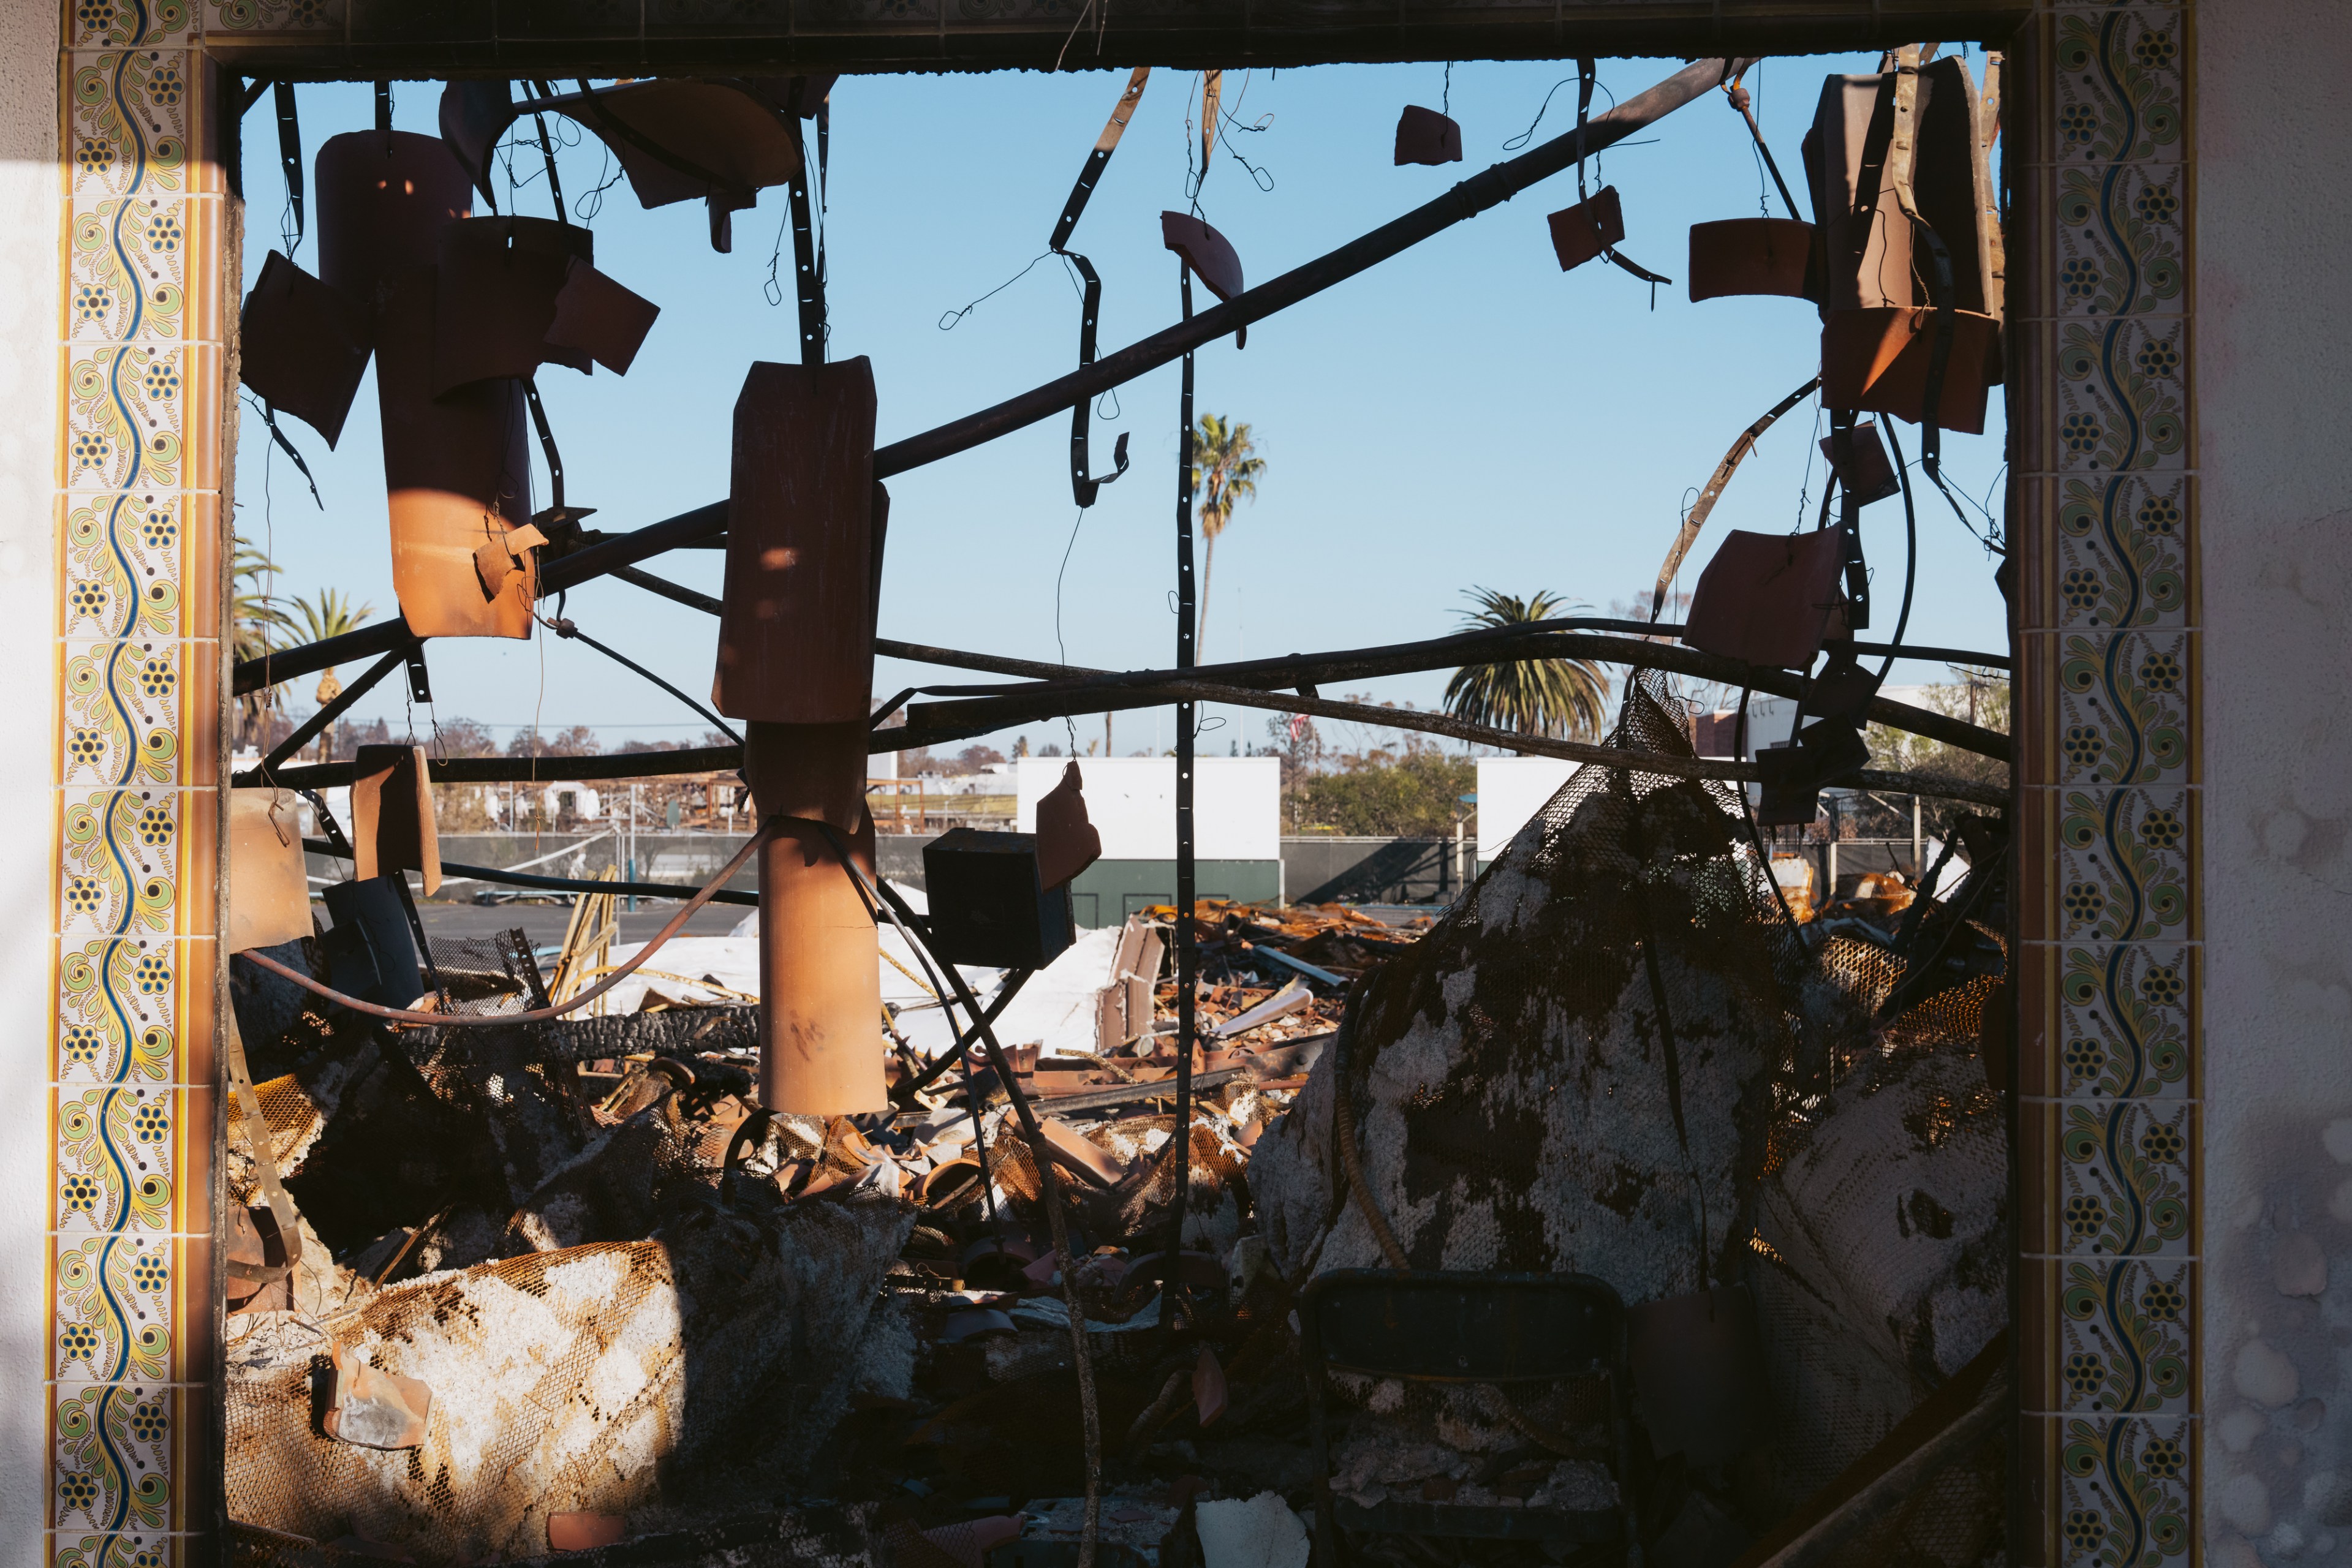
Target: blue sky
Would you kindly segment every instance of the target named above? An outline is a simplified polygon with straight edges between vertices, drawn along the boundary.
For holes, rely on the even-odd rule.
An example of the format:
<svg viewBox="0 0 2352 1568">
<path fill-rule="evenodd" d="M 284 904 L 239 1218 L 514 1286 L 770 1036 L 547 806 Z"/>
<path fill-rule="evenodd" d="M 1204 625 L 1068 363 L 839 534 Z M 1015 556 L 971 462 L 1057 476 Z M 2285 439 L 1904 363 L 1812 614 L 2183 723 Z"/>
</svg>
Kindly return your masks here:
<svg viewBox="0 0 2352 1568">
<path fill-rule="evenodd" d="M 1656 292 L 1601 263 L 1559 273 L 1544 217 L 1576 200 L 1570 172 L 1358 277 L 1199 354 L 1198 408 L 1251 423 L 1268 471 L 1216 549 L 1203 651 L 1209 660 L 1393 643 L 1452 631 L 1472 586 L 1551 592 L 1601 609 L 1647 590 L 1687 503 L 1741 429 L 1814 371 L 1819 323 L 1810 304 L 1780 298 L 1686 299 L 1687 225 L 1758 213 L 1764 180 L 1738 116 L 1711 94 L 1601 161 L 1624 202 L 1627 254 L 1677 282 Z M 844 78 L 834 89 L 828 215 L 832 357 L 871 356 L 885 443 L 997 402 L 1075 365 L 1078 298 L 1067 269 L 1049 256 L 943 332 L 941 317 L 1007 282 L 1040 256 L 1075 175 L 1126 78 L 1125 70 Z M 1171 365 L 1107 397 L 1095 422 L 1098 472 L 1125 430 L 1134 465 L 1077 523 L 1061 417 L 891 481 L 893 506 L 879 624 L 886 637 L 1111 668 L 1171 664 L 1178 377 Z M 789 236 L 778 269 L 782 305 L 763 297 L 786 198 L 776 189 L 735 219 L 734 254 L 712 254 L 699 203 L 646 212 L 621 181 L 594 216 L 599 267 L 663 307 L 628 377 L 545 368 L 539 380 L 565 458 L 569 498 L 607 530 L 638 527 L 725 495 L 731 406 L 751 361 L 796 358 Z M 1224 108 L 1253 132 L 1227 135 L 1201 192 L 1202 213 L 1233 241 L 1254 284 L 1314 257 L 1501 159 L 1557 82 L 1538 141 L 1573 127 L 1572 63 L 1454 65 L 1449 107 L 1465 130 L 1462 164 L 1393 168 L 1392 129 L 1402 104 L 1440 105 L 1443 65 L 1226 73 Z M 336 452 L 297 421 L 282 422 L 317 474 L 323 512 L 248 412 L 237 469 L 238 531 L 272 550 L 287 595 L 331 585 L 394 612 L 372 370 Z M 1158 213 L 1183 207 L 1199 75 L 1159 70 L 1072 243 L 1104 277 L 1103 351 L 1158 330 L 1178 314 L 1176 263 L 1160 246 Z M 429 650 L 438 716 L 513 729 L 593 725 L 606 747 L 699 736 L 708 727 L 666 695 L 576 643 L 437 642 Z M 2000 649 L 2003 609 L 1983 549 L 1924 486 L 1914 643 Z M 1815 407 L 1787 415 L 1734 479 L 1681 578 L 1685 589 L 1730 528 L 1786 531 L 1820 499 Z M 715 622 L 609 580 L 573 591 L 568 612 L 583 628 L 701 696 L 710 686 Z M 1748 79 L 1782 170 L 1799 183 L 1798 141 L 1825 72 L 1873 69 L 1874 56 L 1770 61 Z M 278 246 L 282 196 L 266 97 L 246 121 L 247 279 Z M 373 124 L 372 89 L 333 83 L 299 89 L 306 162 L 328 135 Z M 1998 394 L 1984 436 L 1947 435 L 1946 473 L 1998 510 L 2001 435 Z M 1903 510 L 1889 500 L 1864 514 L 1884 638 L 1901 587 Z M 593 137 L 560 155 L 569 204 L 614 171 Z M 1206 752 L 1265 738 L 1265 714 L 1230 710 L 1201 737 Z M 1627 97 L 1672 71 L 1672 61 L 1602 61 L 1602 85 Z M 396 124 L 434 131 L 438 86 L 410 82 L 396 90 Z M 716 594 L 719 553 L 692 550 L 647 565 Z M 1364 684 L 1378 698 L 1436 706 L 1443 672 Z M 1117 750 L 1174 742 L 1167 714 L 1119 719 Z M 977 676 L 881 661 L 875 689 Z M 354 711 L 407 724 L 405 693 L 392 680 Z M 543 179 L 501 206 L 550 215 Z M 1904 664 L 1892 682 L 1941 679 L 1942 666 Z M 1067 740 L 1059 722 L 1028 728 L 1032 745 Z M 536 150 L 512 162 L 519 181 L 538 174 Z"/>
</svg>

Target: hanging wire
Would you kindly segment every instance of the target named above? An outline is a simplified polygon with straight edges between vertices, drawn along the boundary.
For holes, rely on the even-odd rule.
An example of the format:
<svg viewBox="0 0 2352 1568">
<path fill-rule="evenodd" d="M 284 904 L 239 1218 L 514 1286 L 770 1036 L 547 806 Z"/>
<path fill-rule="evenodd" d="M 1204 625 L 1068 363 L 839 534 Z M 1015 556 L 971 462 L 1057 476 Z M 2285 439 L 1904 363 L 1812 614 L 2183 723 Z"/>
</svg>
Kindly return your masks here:
<svg viewBox="0 0 2352 1568">
<path fill-rule="evenodd" d="M 1579 78 L 1572 76 L 1561 79 L 1548 92 L 1534 119 L 1525 131 L 1503 143 L 1503 151 L 1517 151 L 1529 143 L 1548 110 L 1549 103 L 1560 89 L 1577 81 Z M 1596 85 L 1601 93 L 1608 95 L 1610 110 L 1617 105 L 1612 91 L 1596 79 Z M 1599 155 L 1597 152 L 1593 156 L 1596 177 L 1599 173 Z"/>
<path fill-rule="evenodd" d="M 1055 253 L 1051 249 L 1041 253 L 1011 277 L 971 301 L 962 308 L 944 312 L 938 322 L 938 329 L 942 331 L 951 330 L 981 304 L 1009 288 L 1026 276 L 1035 266 Z"/>
</svg>

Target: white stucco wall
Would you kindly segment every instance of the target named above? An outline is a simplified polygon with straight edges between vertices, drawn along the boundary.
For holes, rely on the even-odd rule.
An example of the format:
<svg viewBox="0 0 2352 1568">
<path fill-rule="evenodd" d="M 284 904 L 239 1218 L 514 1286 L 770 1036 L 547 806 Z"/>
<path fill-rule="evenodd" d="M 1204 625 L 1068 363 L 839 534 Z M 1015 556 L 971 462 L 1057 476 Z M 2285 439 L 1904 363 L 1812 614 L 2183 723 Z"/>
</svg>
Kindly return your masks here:
<svg viewBox="0 0 2352 1568">
<path fill-rule="evenodd" d="M 45 1466 L 47 1215 L 50 1181 L 47 1117 L 51 1057 L 52 758 L 56 747 L 54 528 L 60 223 L 57 162 L 58 8 L 50 0 L 0 0 L 0 668 L 6 669 L 8 740 L 0 756 L 0 1563 L 31 1564 L 42 1557 L 47 1473 Z"/>
<path fill-rule="evenodd" d="M 2210 1562 L 2238 1568 L 2290 1559 L 2337 1561 L 2352 1550 L 2352 453 L 2344 430 L 2352 387 L 2352 191 L 2342 166 L 2352 129 L 2352 10 L 2336 0 L 2204 0 L 2196 7 L 2197 287 L 2203 715 L 2205 982 L 2202 1000 L 2205 1133 L 2202 1522 Z"/>
<path fill-rule="evenodd" d="M 1174 758 L 1077 758 L 1090 821 L 1099 832 L 1105 860 L 1172 861 L 1176 854 L 1174 819 L 1176 766 Z M 1202 860 L 1277 860 L 1280 852 L 1280 761 L 1276 758 L 1198 758 L 1195 766 L 1195 853 Z M 1031 758 L 1015 759 L 1016 828 L 1034 832 L 1037 802 L 1061 781 L 1070 758 Z"/>
</svg>

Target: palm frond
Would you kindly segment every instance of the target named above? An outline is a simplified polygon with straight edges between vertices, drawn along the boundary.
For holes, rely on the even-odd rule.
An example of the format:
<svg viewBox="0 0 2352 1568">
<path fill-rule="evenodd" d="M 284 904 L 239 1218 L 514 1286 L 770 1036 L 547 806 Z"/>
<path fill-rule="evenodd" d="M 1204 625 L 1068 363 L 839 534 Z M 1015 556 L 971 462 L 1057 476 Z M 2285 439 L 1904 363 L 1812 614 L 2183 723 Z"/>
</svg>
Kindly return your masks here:
<svg viewBox="0 0 2352 1568">
<path fill-rule="evenodd" d="M 1444 698 L 1446 711 L 1460 719 L 1494 727 L 1560 738 L 1597 738 L 1607 726 L 1610 677 L 1596 662 L 1580 659 L 1549 659 L 1465 665 L 1448 681 Z M 1480 587 L 1465 592 L 1475 607 L 1462 615 L 1466 628 L 1505 628 L 1545 621 L 1582 606 L 1570 605 L 1540 590 L 1526 599 Z"/>
</svg>

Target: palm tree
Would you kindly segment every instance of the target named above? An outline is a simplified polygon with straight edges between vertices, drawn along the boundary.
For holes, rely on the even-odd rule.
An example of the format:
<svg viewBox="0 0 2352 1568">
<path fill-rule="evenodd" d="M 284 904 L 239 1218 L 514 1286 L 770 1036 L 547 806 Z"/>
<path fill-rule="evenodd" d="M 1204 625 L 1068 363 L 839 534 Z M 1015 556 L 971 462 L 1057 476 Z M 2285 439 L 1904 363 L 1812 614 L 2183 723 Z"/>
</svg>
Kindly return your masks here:
<svg viewBox="0 0 2352 1568">
<path fill-rule="evenodd" d="M 319 642 L 352 632 L 375 613 L 372 604 L 354 607 L 338 589 L 322 588 L 315 600 L 299 595 L 292 601 L 298 621 L 310 642 Z M 343 688 L 333 665 L 325 669 L 315 690 L 316 700 L 322 707 L 337 699 Z M 320 759 L 331 760 L 337 754 L 341 723 L 333 724 L 320 741 Z"/>
<path fill-rule="evenodd" d="M 1466 721 L 1526 733 L 1564 738 L 1598 737 L 1606 721 L 1610 679 L 1596 663 L 1580 659 L 1548 659 L 1464 666 L 1449 681 L 1444 693 L 1445 711 Z M 1466 628 L 1509 627 L 1546 621 L 1575 607 L 1539 591 L 1526 600 L 1481 587 L 1465 593 L 1477 608 L 1463 615 Z"/>
<path fill-rule="evenodd" d="M 372 604 L 354 608 L 340 590 L 326 588 L 320 591 L 315 602 L 309 597 L 298 596 L 292 601 L 296 620 L 310 642 L 320 642 L 353 632 L 375 613 Z M 343 689 L 333 665 L 325 670 L 316 689 L 316 700 L 322 706 L 334 700 Z"/>
<path fill-rule="evenodd" d="M 264 551 L 239 537 L 233 559 L 233 647 L 235 657 L 241 662 L 257 658 L 275 650 L 278 632 L 290 630 L 293 623 L 275 598 L 270 587 L 278 570 Z M 275 699 L 275 687 L 263 686 L 238 698 L 248 733 L 266 741 L 267 715 Z"/>
<path fill-rule="evenodd" d="M 1193 477 L 1196 494 L 1196 513 L 1206 547 L 1203 564 L 1195 642 L 1195 659 L 1204 640 L 1211 572 L 1215 541 L 1230 521 L 1237 503 L 1255 498 L 1256 483 L 1265 468 L 1265 461 L 1255 455 L 1251 425 L 1232 423 L 1217 414 L 1203 414 L 1194 438 Z"/>
</svg>

